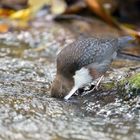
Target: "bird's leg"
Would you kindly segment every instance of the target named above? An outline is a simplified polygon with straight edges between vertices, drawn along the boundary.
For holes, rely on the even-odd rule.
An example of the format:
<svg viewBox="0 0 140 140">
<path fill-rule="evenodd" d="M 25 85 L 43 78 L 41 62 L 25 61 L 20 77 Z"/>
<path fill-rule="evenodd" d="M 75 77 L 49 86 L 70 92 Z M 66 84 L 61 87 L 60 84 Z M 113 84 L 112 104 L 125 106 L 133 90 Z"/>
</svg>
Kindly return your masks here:
<svg viewBox="0 0 140 140">
<path fill-rule="evenodd" d="M 95 88 L 97 90 L 99 85 L 101 81 L 104 77 L 104 75 L 102 75 L 97 82 L 94 88 L 93 87 L 93 91 Z"/>
<path fill-rule="evenodd" d="M 103 74 L 99 79 L 94 87 L 94 88 L 89 91 L 88 91 L 84 94 L 82 96 L 86 95 L 92 92 L 96 89 L 97 90 L 100 83 L 104 76 Z"/>
</svg>

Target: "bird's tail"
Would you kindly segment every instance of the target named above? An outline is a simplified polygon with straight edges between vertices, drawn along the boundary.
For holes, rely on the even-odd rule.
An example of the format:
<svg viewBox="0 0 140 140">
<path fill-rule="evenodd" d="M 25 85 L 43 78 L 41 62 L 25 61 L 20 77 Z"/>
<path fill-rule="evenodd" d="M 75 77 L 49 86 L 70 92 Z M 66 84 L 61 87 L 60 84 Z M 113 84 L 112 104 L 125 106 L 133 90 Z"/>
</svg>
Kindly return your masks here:
<svg viewBox="0 0 140 140">
<path fill-rule="evenodd" d="M 119 37 L 118 40 L 119 47 L 122 48 L 129 46 L 131 46 L 129 44 L 135 40 L 135 38 L 131 36 L 125 36 L 123 37 Z"/>
</svg>

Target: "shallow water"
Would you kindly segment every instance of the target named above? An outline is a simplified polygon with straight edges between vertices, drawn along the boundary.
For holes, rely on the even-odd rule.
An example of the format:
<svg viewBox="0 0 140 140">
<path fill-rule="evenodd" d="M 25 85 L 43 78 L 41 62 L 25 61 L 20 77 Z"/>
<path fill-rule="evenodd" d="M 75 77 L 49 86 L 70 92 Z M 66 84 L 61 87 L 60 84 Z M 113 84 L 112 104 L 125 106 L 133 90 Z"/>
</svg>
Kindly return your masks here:
<svg viewBox="0 0 140 140">
<path fill-rule="evenodd" d="M 51 83 L 54 77 L 56 69 L 55 68 L 55 63 L 56 53 L 66 44 L 72 41 L 74 36 L 68 29 L 62 28 L 60 24 L 51 23 L 44 26 L 40 25 L 39 30 L 36 30 L 36 24 L 38 23 L 33 22 L 33 27 L 28 31 L 6 33 L 0 36 L 1 40 L 0 49 L 0 139 L 5 140 L 39 140 L 37 139 L 46 140 L 104 140 L 140 140 L 140 97 L 138 96 L 127 101 L 122 101 L 118 96 L 116 91 L 110 92 L 92 94 L 84 96 L 76 96 L 68 102 L 50 97 L 50 91 Z"/>
</svg>

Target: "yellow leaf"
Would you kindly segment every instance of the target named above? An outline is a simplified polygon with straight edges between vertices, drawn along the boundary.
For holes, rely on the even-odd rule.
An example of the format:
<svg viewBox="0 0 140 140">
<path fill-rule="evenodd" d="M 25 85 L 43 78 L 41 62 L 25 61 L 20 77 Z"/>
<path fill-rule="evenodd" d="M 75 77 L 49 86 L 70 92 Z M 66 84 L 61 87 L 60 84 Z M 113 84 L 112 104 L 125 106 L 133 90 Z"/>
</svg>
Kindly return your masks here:
<svg viewBox="0 0 140 140">
<path fill-rule="evenodd" d="M 30 17 L 31 13 L 31 9 L 30 8 L 26 9 L 20 10 L 12 14 L 11 14 L 10 18 L 13 19 L 19 19 L 22 20 L 20 19 L 24 20 L 28 20 Z"/>
</svg>

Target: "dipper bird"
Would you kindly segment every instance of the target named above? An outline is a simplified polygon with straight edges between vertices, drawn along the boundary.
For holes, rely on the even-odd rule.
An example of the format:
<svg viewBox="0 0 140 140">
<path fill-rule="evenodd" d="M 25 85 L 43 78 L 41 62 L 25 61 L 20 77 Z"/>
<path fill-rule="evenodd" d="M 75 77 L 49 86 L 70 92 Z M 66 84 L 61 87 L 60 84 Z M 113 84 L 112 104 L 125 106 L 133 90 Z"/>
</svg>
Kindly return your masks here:
<svg viewBox="0 0 140 140">
<path fill-rule="evenodd" d="M 57 57 L 57 69 L 56 76 L 52 84 L 52 86 L 51 93 L 52 97 L 65 98 L 63 99 L 68 100 L 76 91 L 77 90 L 82 87 L 96 79 L 103 75 L 108 69 L 112 61 L 116 56 L 118 50 L 123 48 L 128 45 L 129 42 L 134 40 L 135 39 L 129 36 L 125 36 L 117 38 L 111 37 L 106 38 L 88 37 L 80 39 L 79 39 L 70 44 L 61 50 Z"/>
</svg>

